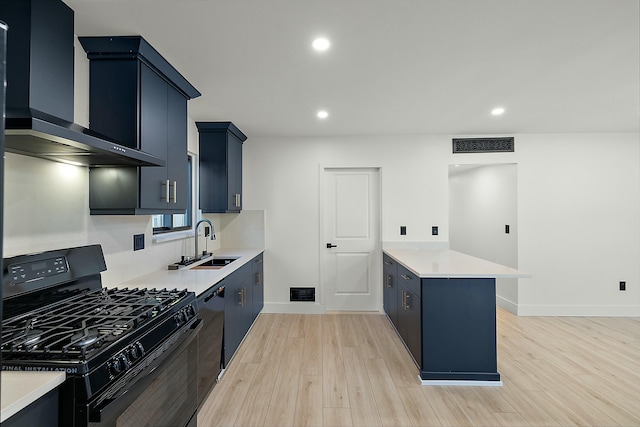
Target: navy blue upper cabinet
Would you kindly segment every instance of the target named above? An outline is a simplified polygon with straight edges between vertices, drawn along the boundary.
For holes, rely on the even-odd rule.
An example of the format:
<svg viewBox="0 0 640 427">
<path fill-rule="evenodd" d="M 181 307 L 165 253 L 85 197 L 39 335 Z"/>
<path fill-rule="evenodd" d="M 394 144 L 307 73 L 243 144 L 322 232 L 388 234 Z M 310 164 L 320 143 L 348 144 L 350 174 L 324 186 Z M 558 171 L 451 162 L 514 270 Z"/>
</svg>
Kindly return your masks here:
<svg viewBox="0 0 640 427">
<path fill-rule="evenodd" d="M 195 122 L 199 132 L 200 208 L 204 213 L 239 213 L 242 208 L 242 144 L 247 138 L 232 122 Z"/>
<path fill-rule="evenodd" d="M 79 37 L 80 41 L 90 60 L 90 128 L 114 139 L 126 146 L 144 151 L 166 161 L 166 167 L 90 168 L 90 214 L 139 214 L 182 213 L 187 207 L 188 193 L 187 138 L 187 101 L 201 94 L 140 36 L 122 37 Z"/>
</svg>

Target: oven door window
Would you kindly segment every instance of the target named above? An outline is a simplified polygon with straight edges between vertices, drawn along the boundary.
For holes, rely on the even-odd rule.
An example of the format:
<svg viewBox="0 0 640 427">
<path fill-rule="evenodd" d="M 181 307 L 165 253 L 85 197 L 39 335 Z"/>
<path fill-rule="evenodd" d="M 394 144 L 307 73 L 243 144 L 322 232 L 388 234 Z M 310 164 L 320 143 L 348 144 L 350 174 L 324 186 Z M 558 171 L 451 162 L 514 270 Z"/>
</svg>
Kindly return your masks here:
<svg viewBox="0 0 640 427">
<path fill-rule="evenodd" d="M 130 387 L 121 397 L 117 398 L 100 411 L 99 419 L 89 425 L 94 427 L 166 427 L 187 426 L 196 415 L 197 403 L 197 337 L 195 333 L 188 341 L 184 343 L 165 360 L 151 372 L 145 372 L 145 378 Z M 120 399 L 128 401 L 124 409 L 121 404 Z"/>
</svg>

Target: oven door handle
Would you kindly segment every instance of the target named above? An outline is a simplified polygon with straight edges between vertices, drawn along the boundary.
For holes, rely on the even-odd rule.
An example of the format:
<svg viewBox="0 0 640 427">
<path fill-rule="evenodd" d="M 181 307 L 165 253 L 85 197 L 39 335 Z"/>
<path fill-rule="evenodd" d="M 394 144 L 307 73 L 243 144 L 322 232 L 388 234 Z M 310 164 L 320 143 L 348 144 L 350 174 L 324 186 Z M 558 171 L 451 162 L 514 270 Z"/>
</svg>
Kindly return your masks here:
<svg viewBox="0 0 640 427">
<path fill-rule="evenodd" d="M 146 369 L 135 376 L 112 397 L 97 404 L 89 404 L 89 422 L 95 422 L 106 423 L 103 425 L 110 425 L 109 423 L 115 421 L 127 407 L 131 405 L 139 395 L 141 390 L 146 389 L 157 376 L 153 374 L 157 369 L 170 362 L 179 354 L 186 349 L 199 332 L 202 327 L 202 319 L 197 319 L 184 334 L 180 341 L 173 346 L 161 356 L 152 362 Z M 197 409 L 197 401 L 193 407 Z"/>
</svg>

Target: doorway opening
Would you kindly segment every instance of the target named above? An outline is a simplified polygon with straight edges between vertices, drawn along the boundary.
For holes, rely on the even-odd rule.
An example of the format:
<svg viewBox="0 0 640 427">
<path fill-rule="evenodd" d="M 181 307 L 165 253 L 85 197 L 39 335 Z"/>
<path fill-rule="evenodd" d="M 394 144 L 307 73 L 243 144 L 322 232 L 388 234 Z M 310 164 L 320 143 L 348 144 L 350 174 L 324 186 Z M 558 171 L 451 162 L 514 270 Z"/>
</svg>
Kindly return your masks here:
<svg viewBox="0 0 640 427">
<path fill-rule="evenodd" d="M 450 231 L 449 240 L 451 249 L 514 268 L 518 268 L 518 223 L 517 200 L 517 164 L 473 164 L 449 166 L 449 225 Z M 497 302 L 502 307 L 517 314 L 518 294 L 518 279 L 497 279 L 496 284 Z"/>
</svg>

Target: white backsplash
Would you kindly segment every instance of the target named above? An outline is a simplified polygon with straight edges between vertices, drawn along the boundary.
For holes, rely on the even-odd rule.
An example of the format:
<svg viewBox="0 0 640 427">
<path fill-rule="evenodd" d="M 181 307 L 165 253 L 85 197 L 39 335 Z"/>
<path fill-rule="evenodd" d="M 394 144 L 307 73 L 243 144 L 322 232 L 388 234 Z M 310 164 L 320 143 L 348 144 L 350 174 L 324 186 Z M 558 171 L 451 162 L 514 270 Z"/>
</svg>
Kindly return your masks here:
<svg viewBox="0 0 640 427">
<path fill-rule="evenodd" d="M 4 224 L 3 257 L 92 244 L 101 244 L 108 269 L 102 273 L 103 285 L 110 287 L 162 268 L 186 255 L 194 255 L 194 241 L 192 232 L 183 233 L 181 237 L 174 239 L 153 239 L 151 217 L 147 215 L 133 216 L 89 216 L 88 169 L 15 154 L 7 153 L 5 159 Z M 206 215 L 214 224 L 217 239 L 206 243 L 201 229 L 199 248 L 213 250 L 222 247 L 264 247 L 264 211 L 247 211 L 240 214 Z M 145 249 L 133 252 L 133 234 L 145 234 Z"/>
<path fill-rule="evenodd" d="M 221 231 L 222 237 L 217 237 L 220 241 L 221 248 L 229 249 L 238 248 L 265 248 L 265 210 L 244 210 L 238 214 L 206 214 L 204 217 L 213 221 L 216 229 Z M 218 220 L 220 225 L 218 227 Z"/>
</svg>

